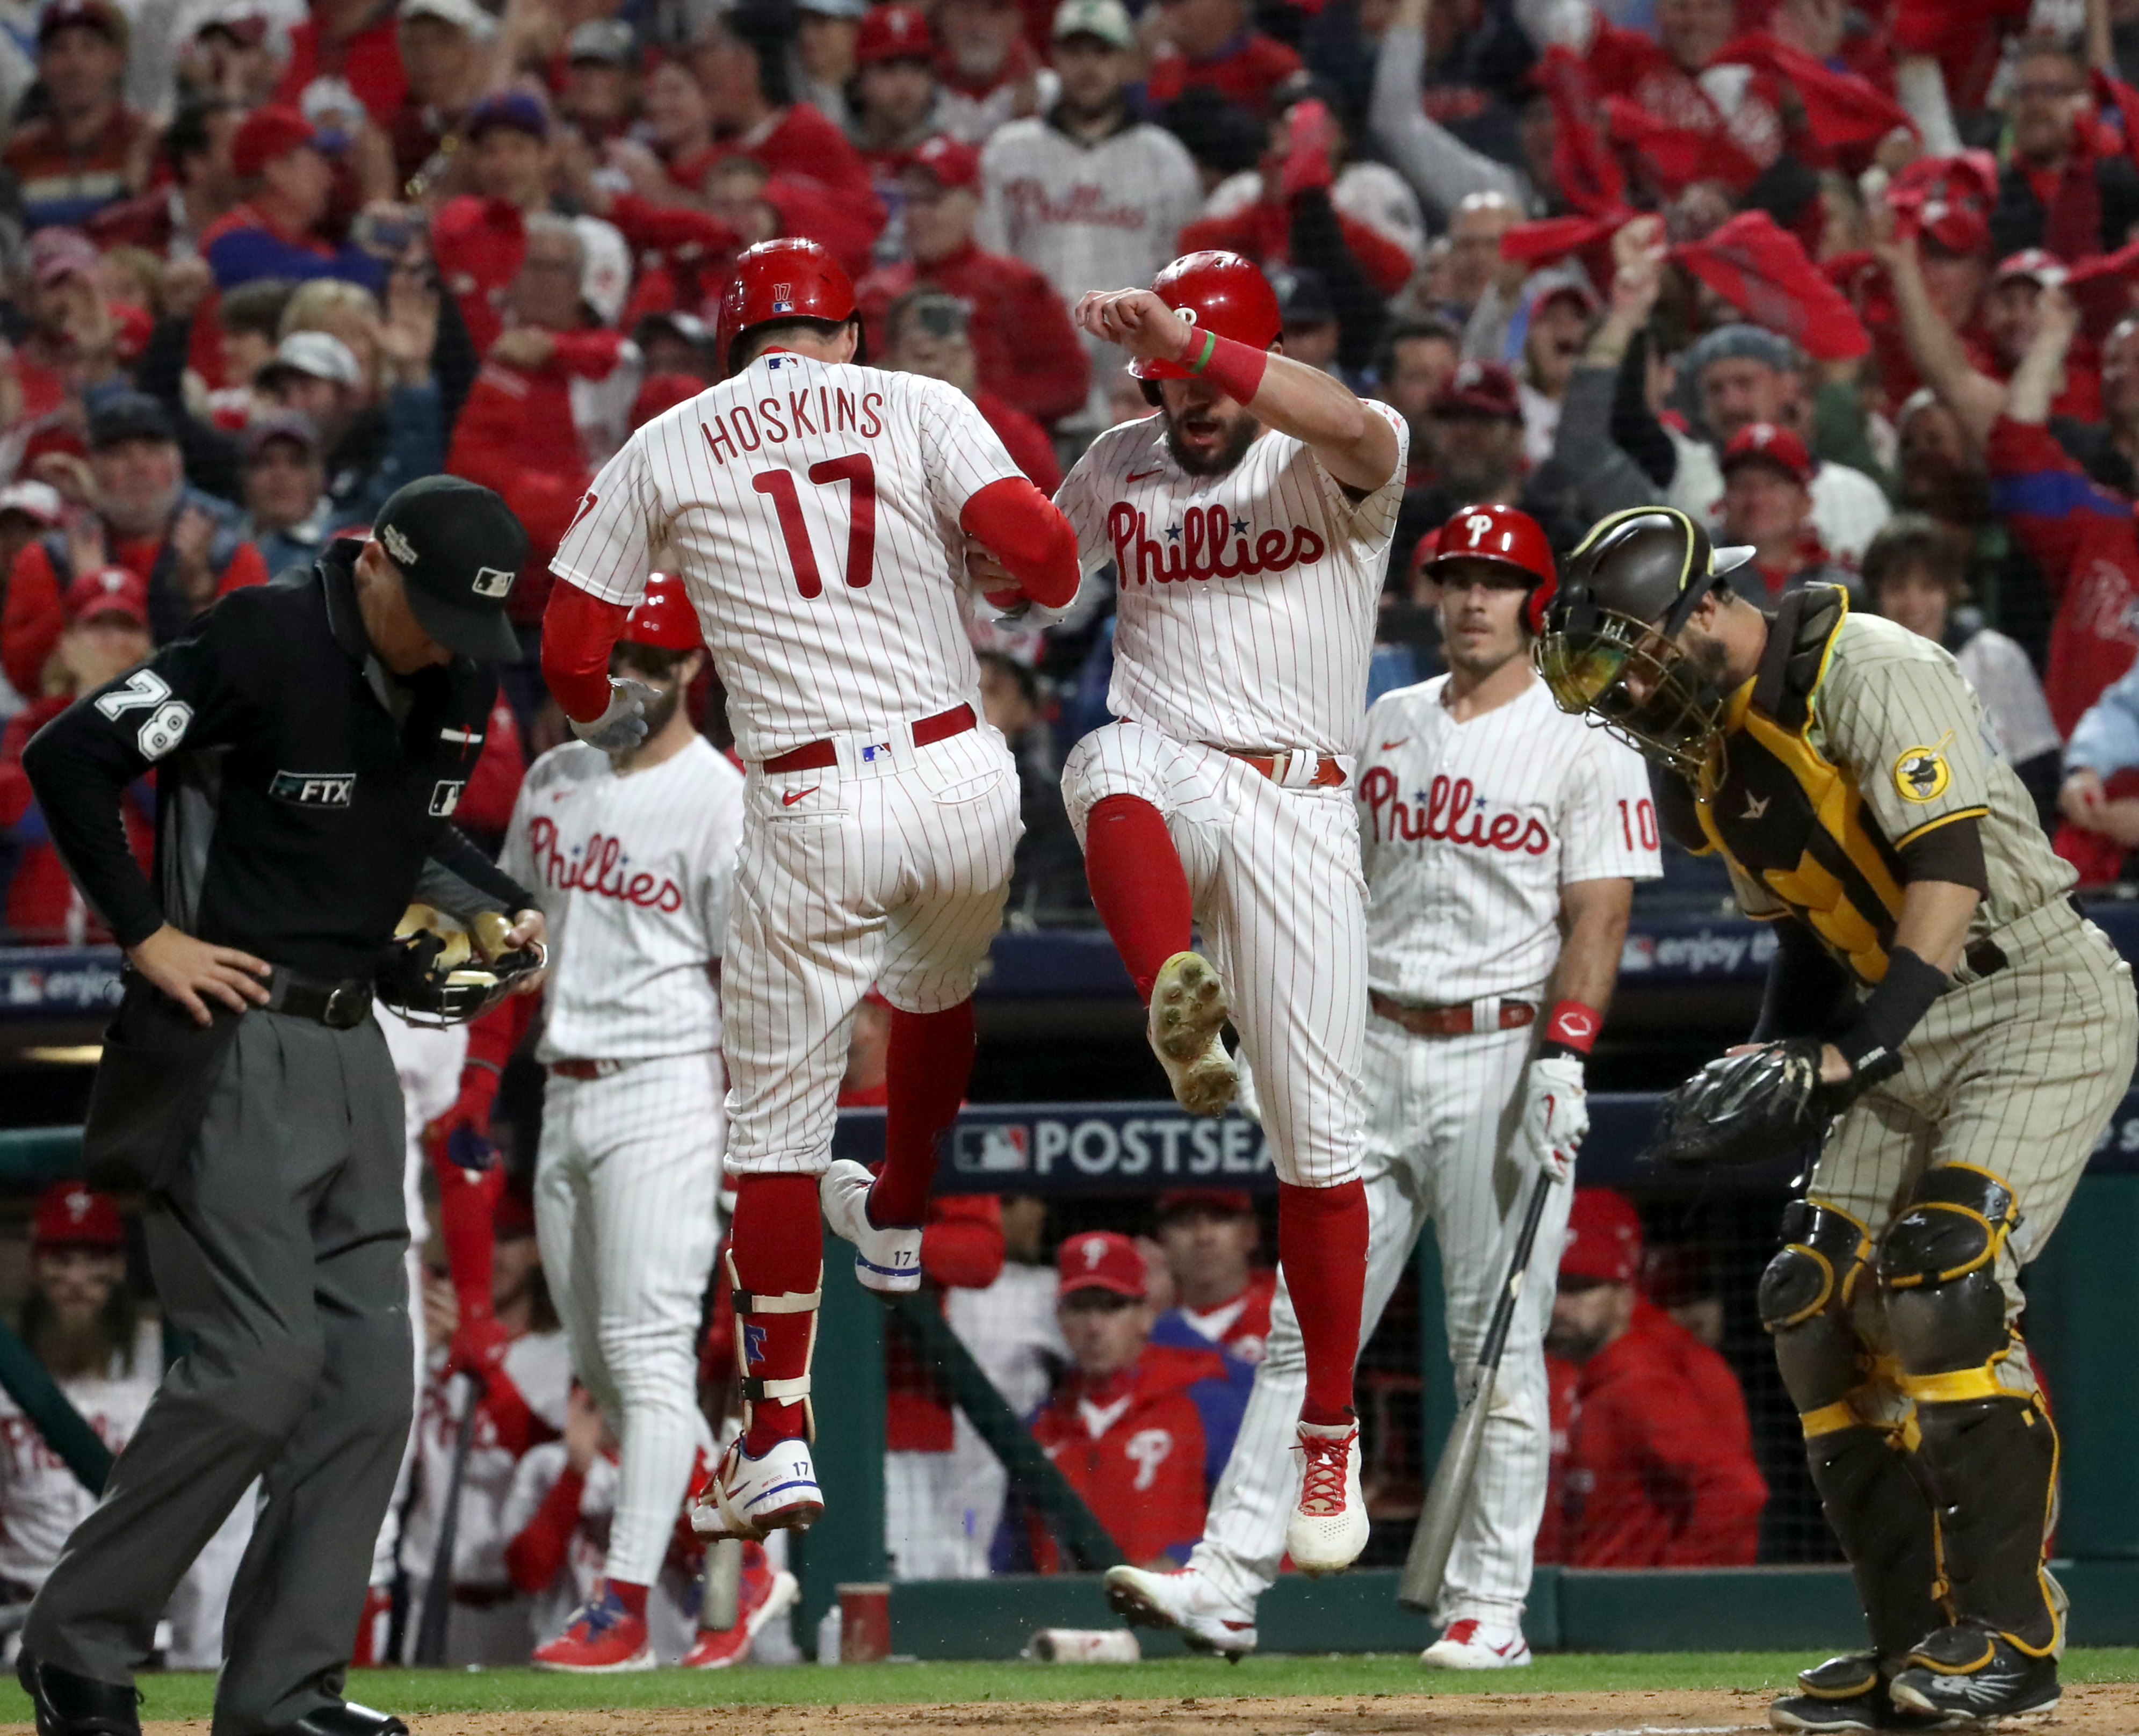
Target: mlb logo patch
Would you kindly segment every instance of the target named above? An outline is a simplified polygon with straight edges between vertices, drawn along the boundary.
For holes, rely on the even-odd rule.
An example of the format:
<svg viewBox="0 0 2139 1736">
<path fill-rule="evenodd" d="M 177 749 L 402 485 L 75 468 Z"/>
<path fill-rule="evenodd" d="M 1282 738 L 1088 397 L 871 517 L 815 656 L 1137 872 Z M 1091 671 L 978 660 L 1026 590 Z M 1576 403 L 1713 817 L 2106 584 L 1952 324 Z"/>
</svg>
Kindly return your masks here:
<svg viewBox="0 0 2139 1736">
<path fill-rule="evenodd" d="M 771 311 L 776 315 L 792 311 L 795 305 L 793 289 L 791 284 L 782 282 L 773 286 L 771 294 Z"/>
<path fill-rule="evenodd" d="M 871 763 L 880 758 L 889 759 L 892 751 L 892 743 L 884 742 L 863 746 L 860 756 L 864 763 Z"/>
<path fill-rule="evenodd" d="M 493 599 L 504 597 L 509 593 L 516 575 L 511 571 L 487 567 L 478 569 L 472 582 L 472 589 L 476 595 Z"/>
<path fill-rule="evenodd" d="M 428 807 L 428 812 L 433 817 L 449 817 L 454 813 L 465 788 L 465 780 L 441 780 L 435 783 Z"/>
</svg>

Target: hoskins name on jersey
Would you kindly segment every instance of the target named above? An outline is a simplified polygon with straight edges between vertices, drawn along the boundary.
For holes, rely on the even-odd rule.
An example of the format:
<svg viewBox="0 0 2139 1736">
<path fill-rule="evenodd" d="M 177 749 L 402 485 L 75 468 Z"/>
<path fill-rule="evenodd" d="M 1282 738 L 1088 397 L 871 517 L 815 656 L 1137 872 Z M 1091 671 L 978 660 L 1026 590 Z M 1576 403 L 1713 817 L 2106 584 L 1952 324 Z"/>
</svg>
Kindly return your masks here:
<svg viewBox="0 0 2139 1736">
<path fill-rule="evenodd" d="M 700 426 L 714 458 L 722 464 L 759 450 L 766 443 L 850 431 L 873 440 L 884 432 L 884 394 L 876 391 L 855 392 L 820 384 L 815 389 L 815 405 L 810 389 L 762 396 L 752 405 L 741 403 L 701 413 Z"/>
</svg>

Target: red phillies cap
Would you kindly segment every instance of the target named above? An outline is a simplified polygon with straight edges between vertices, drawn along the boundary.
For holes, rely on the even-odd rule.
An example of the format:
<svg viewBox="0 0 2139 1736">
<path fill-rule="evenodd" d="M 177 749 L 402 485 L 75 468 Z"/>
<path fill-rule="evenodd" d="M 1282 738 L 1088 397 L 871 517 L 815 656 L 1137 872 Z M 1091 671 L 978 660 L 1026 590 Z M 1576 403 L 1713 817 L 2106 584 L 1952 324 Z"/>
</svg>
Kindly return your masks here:
<svg viewBox="0 0 2139 1736">
<path fill-rule="evenodd" d="M 1474 415 L 1520 420 L 1523 413 L 1517 384 L 1512 372 L 1501 363 L 1472 359 L 1461 362 L 1430 404 L 1430 413 L 1437 415 Z"/>
<path fill-rule="evenodd" d="M 1058 1254 L 1058 1298 L 1067 1297 L 1080 1290 L 1097 1289 L 1134 1299 L 1141 1299 L 1147 1294 L 1147 1270 L 1143 1255 L 1133 1239 L 1116 1232 L 1093 1231 L 1074 1235 L 1063 1242 Z"/>
<path fill-rule="evenodd" d="M 2030 281 L 2043 287 L 2059 286 L 2065 281 L 2068 272 L 2065 262 L 2054 255 L 2041 248 L 2027 248 L 2009 256 L 1997 265 L 1993 277 L 1994 285 L 2020 278 Z"/>
<path fill-rule="evenodd" d="M 1999 174 L 1996 160 L 1985 151 L 1969 151 L 1948 158 L 1921 158 L 1904 168 L 1891 183 L 1886 198 L 1897 217 L 1897 232 L 1902 238 L 1921 233 L 1952 255 L 1961 256 L 1986 252 L 1990 244 L 1990 215 L 1998 198 Z"/>
<path fill-rule="evenodd" d="M 41 12 L 36 37 L 40 46 L 55 32 L 71 27 L 96 30 L 122 48 L 129 43 L 127 17 L 120 8 L 105 0 L 52 0 Z"/>
<path fill-rule="evenodd" d="M 1162 1221 L 1174 1214 L 1197 1211 L 1236 1216 L 1253 1215 L 1256 1207 L 1252 1197 L 1246 1191 L 1211 1188 L 1183 1188 L 1162 1192 L 1157 1201 L 1157 1215 Z"/>
<path fill-rule="evenodd" d="M 974 147 L 941 134 L 928 139 L 908 154 L 905 166 L 927 169 L 945 189 L 977 186 L 980 175 L 980 154 Z"/>
<path fill-rule="evenodd" d="M 642 600 L 630 611 L 619 641 L 685 652 L 699 648 L 703 644 L 698 622 L 681 577 L 656 571 L 650 575 Z"/>
<path fill-rule="evenodd" d="M 865 66 L 906 59 L 933 60 L 934 45 L 928 17 L 918 7 L 903 4 L 874 7 L 862 17 L 854 49 L 857 66 Z"/>
<path fill-rule="evenodd" d="M 51 1184 L 38 1199 L 33 1218 L 32 1244 L 38 1248 L 91 1247 L 117 1250 L 124 1246 L 124 1229 L 117 1204 L 110 1196 L 92 1191 L 80 1181 L 65 1181 Z"/>
<path fill-rule="evenodd" d="M 1741 428 L 1725 443 L 1720 466 L 1726 476 L 1735 465 L 1763 461 L 1784 472 L 1802 486 L 1809 484 L 1814 473 L 1812 461 L 1802 440 L 1794 432 L 1769 423 L 1755 423 Z"/>
<path fill-rule="evenodd" d="M 1607 1188 L 1580 1187 L 1574 1193 L 1559 1269 L 1561 1277 L 1630 1284 L 1635 1281 L 1642 1267 L 1642 1230 L 1636 1209 L 1622 1194 Z"/>
<path fill-rule="evenodd" d="M 269 162 L 296 149 L 316 146 L 315 130 L 300 110 L 288 105 L 268 104 L 256 110 L 242 123 L 232 143 L 232 170 L 242 179 L 257 176 Z"/>
<path fill-rule="evenodd" d="M 81 623 L 110 615 L 119 615 L 143 628 L 149 626 L 147 583 L 139 575 L 123 567 L 107 566 L 83 573 L 71 581 L 63 599 L 66 617 L 70 623 Z"/>
</svg>

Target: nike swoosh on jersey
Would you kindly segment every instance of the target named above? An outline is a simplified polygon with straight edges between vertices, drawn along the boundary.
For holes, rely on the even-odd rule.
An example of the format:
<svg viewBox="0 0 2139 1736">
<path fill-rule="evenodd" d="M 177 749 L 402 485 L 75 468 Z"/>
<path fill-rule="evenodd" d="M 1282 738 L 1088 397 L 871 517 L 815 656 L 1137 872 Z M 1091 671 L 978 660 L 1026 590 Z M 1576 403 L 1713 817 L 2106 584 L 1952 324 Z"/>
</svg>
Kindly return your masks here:
<svg viewBox="0 0 2139 1736">
<path fill-rule="evenodd" d="M 810 786 L 807 789 L 786 793 L 781 799 L 783 806 L 790 806 L 803 798 L 817 791 L 822 786 Z"/>
<path fill-rule="evenodd" d="M 1378 751 L 1390 751 L 1403 745 L 1410 738 L 1397 738 L 1397 740 L 1383 741 L 1379 745 Z"/>
<path fill-rule="evenodd" d="M 1150 470 L 1128 472 L 1124 478 L 1125 483 L 1133 483 L 1162 473 L 1163 466 Z"/>
</svg>

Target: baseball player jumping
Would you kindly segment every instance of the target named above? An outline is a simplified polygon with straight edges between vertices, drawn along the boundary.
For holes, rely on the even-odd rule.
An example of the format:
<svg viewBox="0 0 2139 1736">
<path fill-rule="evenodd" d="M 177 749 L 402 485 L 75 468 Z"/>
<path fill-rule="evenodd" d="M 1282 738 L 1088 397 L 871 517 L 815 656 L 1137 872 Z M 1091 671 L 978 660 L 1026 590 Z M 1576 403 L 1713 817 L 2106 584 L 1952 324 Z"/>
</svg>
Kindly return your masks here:
<svg viewBox="0 0 2139 1736">
<path fill-rule="evenodd" d="M 609 675 L 609 657 L 660 546 L 671 548 L 728 697 L 747 777 L 742 847 L 723 957 L 724 1049 L 732 1083 L 727 1170 L 737 1186 L 729 1259 L 745 1354 L 745 1430 L 700 1490 L 694 1521 L 706 1535 L 755 1537 L 812 1522 L 823 1509 L 810 1455 L 810 1366 L 822 1272 L 819 1210 L 856 1249 L 859 1280 L 883 1292 L 918 1289 L 922 1226 L 938 1137 L 957 1115 L 973 1060 L 972 994 L 1000 917 L 1021 823 L 1016 765 L 999 733 L 980 722 L 978 669 L 960 610 L 971 539 L 1011 576 L 992 583 L 1047 607 L 1067 603 L 1079 582 L 1073 534 L 960 392 L 936 380 L 859 365 L 859 324 L 848 276 L 821 245 L 790 238 L 748 249 L 722 301 L 718 346 L 731 377 L 642 428 L 598 475 L 559 551 L 544 633 L 544 672 L 580 736 L 597 746 L 625 746 L 644 728 L 643 687 Z M 892 1005 L 885 1165 L 880 1177 L 830 1157 L 836 1097 L 856 1010 L 873 980 Z"/>
<path fill-rule="evenodd" d="M 1642 762 L 1623 746 L 1560 713 L 1530 669 L 1528 650 L 1554 585 L 1553 559 L 1543 531 L 1521 511 L 1490 505 L 1462 508 L 1442 531 L 1426 575 L 1435 583 L 1449 674 L 1385 696 L 1367 713 L 1356 797 L 1367 883 L 1366 1191 L 1369 1225 L 1363 1337 L 1373 1331 L 1430 1217 L 1441 1249 L 1451 1360 L 1465 1379 L 1479 1354 L 1535 1165 L 1566 1179 L 1587 1125 L 1583 1072 L 1615 980 L 1634 880 L 1657 874 L 1657 826 Z M 1446 1571 L 1439 1613 L 1446 1630 L 1422 1660 L 1451 1669 L 1504 1669 L 1530 1661 L 1521 1621 L 1548 1479 L 1551 1436 L 1543 1341 L 1572 1188 L 1554 1187 L 1503 1358 L 1469 1502 Z M 1285 1543 L 1284 1444 L 1306 1381 L 1295 1311 L 1281 1295 L 1243 1425 L 1189 1566 L 1170 1574 L 1117 1566 L 1106 1575 L 1110 1601 L 1133 1621 L 1177 1629 L 1197 1648 L 1237 1656 L 1256 1648 L 1256 1600 L 1276 1579 Z"/>
<path fill-rule="evenodd" d="M 1359 399 L 1331 375 L 1282 357 L 1277 299 L 1259 269 L 1236 254 L 1203 252 L 1173 262 L 1153 287 L 1086 295 L 1076 311 L 1086 331 L 1123 345 L 1158 415 L 1103 433 L 1077 464 L 1056 497 L 1077 531 L 1084 566 L 1117 565 L 1118 599 L 1110 724 L 1081 740 L 1065 765 L 1064 791 L 1097 907 L 1148 1008 L 1148 1036 L 1182 1105 L 1197 1113 L 1220 1113 L 1237 1089 L 1220 1029 L 1230 1016 L 1258 1078 L 1280 1184 L 1279 1254 L 1303 1339 L 1306 1391 L 1297 1426 L 1303 1479 L 1285 1541 L 1303 1572 L 1334 1572 L 1354 1561 L 1368 1539 L 1351 1394 L 1366 1268 L 1369 1215 L 1361 1176 L 1367 946 L 1350 783 L 1378 594 L 1403 484 L 1406 428 L 1397 412 Z M 1201 921 L 1211 956 L 1190 951 L 1192 917 Z"/>
<path fill-rule="evenodd" d="M 1746 913 L 1785 922 L 1753 1048 L 1711 1064 L 1676 1096 L 1690 1113 L 1671 1124 L 1721 1161 L 1775 1155 L 1825 1135 L 1804 1196 L 1790 1205 L 1758 1297 L 1828 1517 L 1851 1562 L 1873 1647 L 1809 1669 L 1769 1714 L 1780 1729 L 1921 1729 L 2044 1711 L 2057 1704 L 2065 1598 L 2044 1564 L 2053 1505 L 2058 1437 L 2017 1331 L 2020 1269 L 2042 1250 L 2132 1075 L 2139 1029 L 2130 969 L 2068 899 L 2074 870 L 2051 853 L 2019 778 L 1987 749 L 1982 708 L 1950 653 L 1892 623 L 1852 613 L 1840 588 L 1809 584 L 1768 614 L 1735 597 L 1722 575 L 1752 551 L 1711 550 L 1706 533 L 1677 511 L 1645 507 L 1603 520 L 1570 558 L 1539 646 L 1539 667 L 1563 709 L 1588 712 L 1657 764 L 1665 824 L 1688 848 L 1722 856 Z M 1746 1129 L 1745 1150 L 1726 1150 L 1732 1125 Z"/>
</svg>

